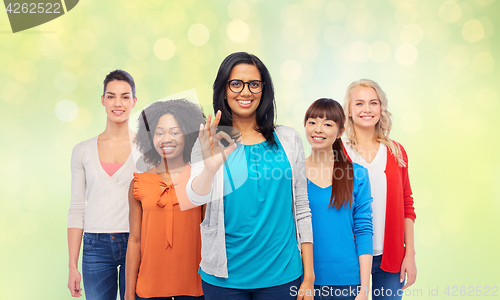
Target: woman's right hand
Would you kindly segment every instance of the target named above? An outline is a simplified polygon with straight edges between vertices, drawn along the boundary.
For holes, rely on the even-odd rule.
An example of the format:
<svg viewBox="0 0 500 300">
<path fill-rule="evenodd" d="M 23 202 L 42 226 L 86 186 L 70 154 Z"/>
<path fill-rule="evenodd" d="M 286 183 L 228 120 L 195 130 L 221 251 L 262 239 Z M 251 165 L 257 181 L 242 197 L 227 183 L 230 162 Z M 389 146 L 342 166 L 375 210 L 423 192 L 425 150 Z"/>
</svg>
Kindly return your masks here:
<svg viewBox="0 0 500 300">
<path fill-rule="evenodd" d="M 69 272 L 68 285 L 72 297 L 80 297 L 82 296 L 81 292 L 82 290 L 80 287 L 81 280 L 81 276 L 80 272 L 76 269 L 72 268 Z"/>
<path fill-rule="evenodd" d="M 203 157 L 205 169 L 214 175 L 220 167 L 231 153 L 236 149 L 236 142 L 225 132 L 221 131 L 216 134 L 217 127 L 221 117 L 221 112 L 218 111 L 213 122 L 211 122 L 212 116 L 208 115 L 207 121 L 205 125 L 201 124 L 199 132 L 199 140 Z M 221 139 L 225 139 L 229 144 L 227 147 L 223 147 L 219 142 Z"/>
</svg>

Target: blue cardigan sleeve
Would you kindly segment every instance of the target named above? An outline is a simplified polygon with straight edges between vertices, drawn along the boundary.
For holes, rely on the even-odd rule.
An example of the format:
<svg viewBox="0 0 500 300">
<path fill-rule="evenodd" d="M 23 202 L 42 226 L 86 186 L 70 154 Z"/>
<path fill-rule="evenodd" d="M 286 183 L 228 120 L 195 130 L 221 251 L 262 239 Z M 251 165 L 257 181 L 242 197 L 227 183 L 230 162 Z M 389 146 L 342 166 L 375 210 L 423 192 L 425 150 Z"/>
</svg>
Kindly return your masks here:
<svg viewBox="0 0 500 300">
<path fill-rule="evenodd" d="M 354 179 L 355 177 L 354 183 L 356 186 L 354 195 L 354 200 L 353 221 L 354 225 L 353 232 L 356 238 L 356 247 L 358 256 L 366 254 L 373 255 L 373 234 L 372 211 L 372 203 L 373 199 L 371 195 L 371 190 L 368 172 L 367 169 L 357 164 L 353 163 Z"/>
</svg>

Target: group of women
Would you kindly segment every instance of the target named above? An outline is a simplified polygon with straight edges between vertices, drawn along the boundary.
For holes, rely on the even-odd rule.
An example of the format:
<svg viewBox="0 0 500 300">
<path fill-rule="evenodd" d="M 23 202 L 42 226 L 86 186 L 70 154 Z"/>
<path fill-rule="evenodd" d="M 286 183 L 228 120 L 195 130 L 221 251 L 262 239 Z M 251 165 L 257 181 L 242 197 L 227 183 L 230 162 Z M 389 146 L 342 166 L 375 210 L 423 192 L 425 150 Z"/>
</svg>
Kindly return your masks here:
<svg viewBox="0 0 500 300">
<path fill-rule="evenodd" d="M 134 81 L 128 73 L 117 69 L 106 77 L 101 101 L 106 110 L 107 122 L 103 134 L 74 146 L 72 158 L 72 195 L 68 225 L 69 269 L 68 287 L 75 298 L 82 295 L 78 259 L 83 238 L 82 272 L 86 299 L 116 299 L 118 289 L 121 299 L 266 299 L 367 299 L 370 293 L 373 299 L 401 299 L 403 289 L 415 283 L 416 273 L 413 227 L 415 216 L 407 168 L 408 160 L 404 147 L 389 138 L 391 119 L 385 94 L 376 82 L 364 79 L 352 83 L 347 90 L 343 107 L 334 100 L 325 98 L 314 101 L 305 113 L 304 122 L 305 135 L 311 146 L 311 155 L 305 158 L 300 135 L 293 128 L 275 125 L 276 109 L 273 85 L 269 71 L 258 57 L 244 52 L 230 54 L 222 63 L 214 83 L 213 104 L 215 115 L 206 118 L 198 106 L 183 99 L 156 102 L 144 109 L 140 115 L 137 136 L 128 132 L 128 117 L 136 102 Z M 149 170 L 139 173 L 134 163 L 132 151 L 139 151 Z"/>
</svg>

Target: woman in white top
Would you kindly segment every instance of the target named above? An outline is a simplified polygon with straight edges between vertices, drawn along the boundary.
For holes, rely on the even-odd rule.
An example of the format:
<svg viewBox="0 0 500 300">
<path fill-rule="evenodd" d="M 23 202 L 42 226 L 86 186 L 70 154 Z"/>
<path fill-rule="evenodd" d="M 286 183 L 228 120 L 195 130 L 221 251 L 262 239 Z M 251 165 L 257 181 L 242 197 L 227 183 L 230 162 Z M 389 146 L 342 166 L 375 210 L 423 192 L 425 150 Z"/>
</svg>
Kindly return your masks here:
<svg viewBox="0 0 500 300">
<path fill-rule="evenodd" d="M 128 123 L 130 113 L 136 102 L 134 81 L 130 74 L 121 70 L 115 70 L 106 76 L 104 83 L 104 92 L 100 99 L 107 116 L 106 129 L 98 136 L 78 144 L 74 147 L 71 162 L 72 181 L 71 188 L 71 202 L 68 217 L 69 278 L 68 287 L 73 297 L 82 297 L 80 282 L 81 276 L 77 266 L 83 235 L 82 269 L 86 300 L 116 300 L 118 286 L 122 300 L 125 284 L 125 257 L 129 231 L 128 212 L 128 188 L 136 168 L 131 152 L 131 142 L 134 137 L 129 130 Z"/>
<path fill-rule="evenodd" d="M 415 283 L 416 273 L 414 238 L 414 225 L 415 215 L 412 194 L 408 174 L 408 159 L 404 148 L 398 143 L 389 138 L 392 122 L 390 113 L 387 108 L 387 99 L 385 94 L 376 82 L 366 79 L 362 79 L 354 82 L 347 88 L 344 105 L 344 111 L 347 118 L 346 123 L 346 130 L 347 140 L 344 146 L 350 159 L 368 169 L 373 200 L 373 233 L 372 298 L 377 300 L 384 299 L 401 299 L 404 289 Z M 406 286 L 403 284 L 407 276 Z"/>
</svg>

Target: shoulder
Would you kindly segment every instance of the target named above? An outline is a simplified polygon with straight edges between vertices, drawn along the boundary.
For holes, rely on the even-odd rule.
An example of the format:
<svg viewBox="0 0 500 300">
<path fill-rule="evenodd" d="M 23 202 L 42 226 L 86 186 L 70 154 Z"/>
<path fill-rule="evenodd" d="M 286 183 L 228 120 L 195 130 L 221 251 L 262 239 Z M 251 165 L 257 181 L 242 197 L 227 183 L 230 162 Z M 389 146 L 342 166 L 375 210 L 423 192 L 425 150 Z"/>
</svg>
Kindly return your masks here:
<svg viewBox="0 0 500 300">
<path fill-rule="evenodd" d="M 299 135 L 297 131 L 293 128 L 288 126 L 280 125 L 278 127 L 277 125 L 275 129 L 276 133 L 276 134 L 285 135 Z"/>
<path fill-rule="evenodd" d="M 89 139 L 81 142 L 75 145 L 73 149 L 85 149 L 89 147 L 93 144 L 97 142 L 98 135 L 94 137 Z"/>
<path fill-rule="evenodd" d="M 95 145 L 97 138 L 97 136 L 92 138 L 81 142 L 77 144 L 73 147 L 73 155 L 79 155 L 81 156 L 88 152 L 91 148 L 94 143 Z"/>
<path fill-rule="evenodd" d="M 363 180 L 368 179 L 368 170 L 360 164 L 353 162 L 352 161 L 353 171 L 355 179 L 359 180 Z"/>
<path fill-rule="evenodd" d="M 407 153 L 404 147 L 398 142 L 394 140 L 391 141 L 396 145 L 394 146 L 398 147 L 402 154 L 403 158 L 403 159 L 407 164 L 408 162 L 408 158 Z"/>
</svg>

